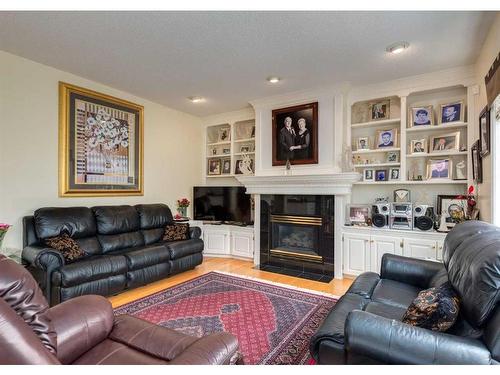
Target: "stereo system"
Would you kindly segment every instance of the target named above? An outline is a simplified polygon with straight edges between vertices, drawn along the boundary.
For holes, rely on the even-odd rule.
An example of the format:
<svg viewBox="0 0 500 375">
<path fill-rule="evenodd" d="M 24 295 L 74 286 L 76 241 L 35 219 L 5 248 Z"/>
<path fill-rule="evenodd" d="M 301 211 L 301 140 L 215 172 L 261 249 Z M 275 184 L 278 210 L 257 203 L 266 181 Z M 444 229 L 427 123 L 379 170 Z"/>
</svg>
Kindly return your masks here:
<svg viewBox="0 0 500 375">
<path fill-rule="evenodd" d="M 379 203 L 372 206 L 372 226 L 379 228 L 385 228 L 405 230 L 411 230 L 415 229 L 423 231 L 429 231 L 433 229 L 434 225 L 434 207 L 427 205 L 414 205 L 411 203 Z"/>
</svg>

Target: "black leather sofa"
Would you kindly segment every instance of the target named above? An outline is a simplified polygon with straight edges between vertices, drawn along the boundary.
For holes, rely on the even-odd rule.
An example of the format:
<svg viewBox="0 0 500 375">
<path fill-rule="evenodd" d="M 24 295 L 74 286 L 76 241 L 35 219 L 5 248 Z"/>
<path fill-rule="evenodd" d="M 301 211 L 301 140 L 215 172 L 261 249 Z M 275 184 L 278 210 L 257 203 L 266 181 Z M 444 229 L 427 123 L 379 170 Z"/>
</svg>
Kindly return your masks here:
<svg viewBox="0 0 500 375">
<path fill-rule="evenodd" d="M 341 297 L 310 341 L 310 352 L 318 364 L 500 364 L 500 228 L 478 221 L 457 225 L 446 237 L 443 252 L 444 264 L 387 254 L 383 256 L 380 275 L 370 272 L 360 275 L 353 283 L 346 294 Z M 460 298 L 460 315 L 455 323 L 445 334 L 401 323 L 402 318 L 408 306 L 421 290 L 440 285 L 449 280 Z"/>
<path fill-rule="evenodd" d="M 202 263 L 203 242 L 200 238 L 201 230 L 197 227 L 190 227 L 190 239 L 181 241 L 164 242 L 163 238 L 165 225 L 174 223 L 170 209 L 164 204 L 131 205 L 94 207 L 42 208 L 35 211 L 34 215 L 23 218 L 23 236 L 24 248 L 22 254 L 22 261 L 38 282 L 50 304 L 54 305 L 77 296 L 92 294 L 107 296 L 114 295 L 127 289 L 135 288 L 186 270 L 192 269 Z M 64 232 L 68 233 L 79 245 L 86 254 L 83 258 L 67 264 L 59 251 L 44 245 L 44 239 L 57 236 Z"/>
</svg>

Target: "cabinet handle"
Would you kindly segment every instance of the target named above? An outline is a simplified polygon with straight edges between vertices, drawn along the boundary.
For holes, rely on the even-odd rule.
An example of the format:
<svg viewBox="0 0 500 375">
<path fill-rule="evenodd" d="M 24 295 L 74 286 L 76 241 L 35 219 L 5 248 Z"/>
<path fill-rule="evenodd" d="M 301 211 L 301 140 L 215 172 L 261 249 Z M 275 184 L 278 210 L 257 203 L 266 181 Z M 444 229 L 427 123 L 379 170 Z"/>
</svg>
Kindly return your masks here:
<svg viewBox="0 0 500 375">
<path fill-rule="evenodd" d="M 433 245 L 432 248 L 434 251 L 436 249 L 436 245 Z"/>
<path fill-rule="evenodd" d="M 405 247 L 404 246 L 404 242 L 405 241 L 401 240 L 400 245 L 401 248 Z"/>
</svg>

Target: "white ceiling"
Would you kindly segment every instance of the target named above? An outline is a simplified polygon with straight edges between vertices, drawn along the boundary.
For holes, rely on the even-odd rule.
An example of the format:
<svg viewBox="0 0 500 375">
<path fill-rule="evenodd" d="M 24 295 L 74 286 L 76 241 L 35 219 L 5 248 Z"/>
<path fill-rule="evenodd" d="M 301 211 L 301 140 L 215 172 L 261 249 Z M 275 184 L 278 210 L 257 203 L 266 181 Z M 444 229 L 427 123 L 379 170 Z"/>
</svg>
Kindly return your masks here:
<svg viewBox="0 0 500 375">
<path fill-rule="evenodd" d="M 0 12 L 0 49 L 113 87 L 185 112 L 200 116 L 235 110 L 248 106 L 249 100 L 272 95 L 348 81 L 354 84 L 372 83 L 474 63 L 493 20 L 495 14 L 483 12 Z M 386 46 L 401 39 L 410 42 L 410 49 L 405 54 L 391 55 L 385 53 Z M 270 85 L 265 79 L 269 74 L 285 77 L 279 85 Z M 206 103 L 192 104 L 185 98 L 193 95 L 206 97 Z"/>
</svg>

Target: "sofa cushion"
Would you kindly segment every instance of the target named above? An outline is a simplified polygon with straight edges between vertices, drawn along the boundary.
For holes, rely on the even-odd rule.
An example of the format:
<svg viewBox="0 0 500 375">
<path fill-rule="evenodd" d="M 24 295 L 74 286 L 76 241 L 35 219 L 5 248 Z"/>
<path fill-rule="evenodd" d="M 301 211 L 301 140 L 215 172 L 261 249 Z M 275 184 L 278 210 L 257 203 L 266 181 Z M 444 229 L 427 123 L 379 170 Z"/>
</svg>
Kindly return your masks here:
<svg viewBox="0 0 500 375">
<path fill-rule="evenodd" d="M 122 254 L 127 260 L 129 270 L 135 270 L 162 263 L 167 263 L 170 259 L 170 252 L 165 245 L 157 244 L 159 245 L 154 245 L 142 247 L 126 250 Z"/>
<path fill-rule="evenodd" d="M 378 302 L 394 306 L 401 307 L 405 309 L 409 306 L 419 293 L 421 289 L 408 284 L 406 284 L 396 281 L 385 279 L 381 279 L 375 288 L 372 295 L 372 299 L 374 302 Z"/>
<path fill-rule="evenodd" d="M 85 256 L 85 252 L 81 249 L 77 242 L 70 237 L 65 232 L 59 236 L 48 238 L 44 240 L 47 245 L 54 249 L 58 250 L 63 256 L 66 262 L 72 262 L 77 260 Z"/>
<path fill-rule="evenodd" d="M 402 321 L 407 324 L 436 331 L 445 332 L 454 324 L 458 316 L 459 310 L 459 298 L 449 282 L 447 282 L 440 286 L 427 289 L 420 292 L 417 297 L 408 308 L 403 317 Z"/>
<path fill-rule="evenodd" d="M 165 231 L 164 227 L 160 228 L 146 229 L 141 230 L 144 239 L 145 245 L 148 245 L 156 243 L 160 241 L 162 241 Z"/>
<path fill-rule="evenodd" d="M 165 241 L 180 241 L 189 239 L 189 224 L 170 224 L 165 226 L 165 233 L 163 237 L 164 242 Z"/>
<path fill-rule="evenodd" d="M 377 302 L 370 302 L 365 306 L 364 311 L 383 317 L 390 319 L 395 319 L 393 320 L 401 321 L 403 317 L 407 310 L 404 308 Z"/>
<path fill-rule="evenodd" d="M 109 235 L 137 231 L 140 229 L 140 225 L 139 214 L 134 207 L 126 205 L 120 206 L 101 206 L 93 207 L 92 210 L 94 213 L 97 225 L 97 232 L 100 234 Z"/>
<path fill-rule="evenodd" d="M 371 272 L 365 272 L 357 277 L 348 289 L 348 293 L 357 294 L 368 298 L 372 296 L 373 291 L 377 285 L 381 277 L 377 273 Z"/>
<path fill-rule="evenodd" d="M 141 204 L 135 206 L 140 218 L 140 228 L 143 229 L 164 228 L 168 224 L 173 223 L 173 219 L 172 214 L 168 206 L 164 204 Z"/>
<path fill-rule="evenodd" d="M 102 248 L 103 253 L 107 253 L 112 252 L 123 249 L 134 248 L 139 247 L 144 245 L 144 238 L 140 231 L 134 231 L 136 232 L 131 232 L 109 235 L 97 235 Z"/>
<path fill-rule="evenodd" d="M 200 239 L 191 239 L 182 241 L 164 242 L 170 252 L 171 259 L 175 260 L 189 255 L 202 252 L 204 247 L 203 241 Z"/>
<path fill-rule="evenodd" d="M 469 221 L 455 226 L 446 238 L 443 250 L 443 260 L 448 273 L 449 280 L 460 298 L 462 312 L 465 318 L 475 327 L 480 327 L 485 323 L 500 300 L 500 248 L 498 244 L 500 240 L 500 228 L 483 222 L 475 221 Z"/>
<path fill-rule="evenodd" d="M 56 285 L 60 285 L 64 287 L 69 287 L 92 281 L 106 278 L 117 275 L 126 274 L 127 270 L 127 261 L 124 256 L 116 255 L 100 255 L 81 260 L 64 266 L 53 272 L 52 277 L 52 282 Z"/>
<path fill-rule="evenodd" d="M 52 237 L 56 237 L 65 232 L 74 239 L 84 238 L 96 235 L 96 222 L 92 210 L 86 207 L 48 208 L 39 208 L 34 213 L 34 220 L 37 237 L 41 240 Z"/>
</svg>

